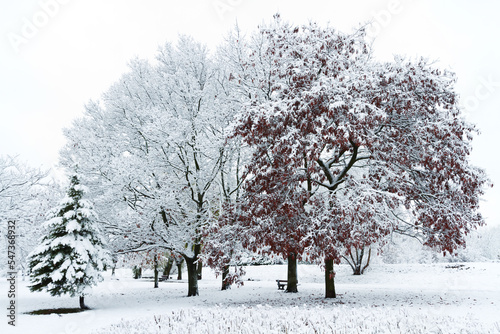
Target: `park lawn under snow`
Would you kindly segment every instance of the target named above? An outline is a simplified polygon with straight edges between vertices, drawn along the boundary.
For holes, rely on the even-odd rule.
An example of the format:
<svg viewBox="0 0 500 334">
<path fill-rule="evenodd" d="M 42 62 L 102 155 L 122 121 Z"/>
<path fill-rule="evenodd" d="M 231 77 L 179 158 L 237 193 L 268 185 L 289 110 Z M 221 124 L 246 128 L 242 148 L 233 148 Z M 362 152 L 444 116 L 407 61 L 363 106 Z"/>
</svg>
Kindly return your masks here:
<svg viewBox="0 0 500 334">
<path fill-rule="evenodd" d="M 446 268 L 454 264 L 401 264 L 395 265 L 375 264 L 364 276 L 352 276 L 347 266 L 337 266 L 336 286 L 338 299 L 324 299 L 323 273 L 317 265 L 299 265 L 299 294 L 290 294 L 278 291 L 275 279 L 286 279 L 286 265 L 248 267 L 244 286 L 220 292 L 220 282 L 209 269 L 205 269 L 203 280 L 199 281 L 200 296 L 187 298 L 187 281 L 161 282 L 159 289 L 153 289 L 153 281 L 145 279 L 133 280 L 130 270 L 120 270 L 117 275 L 118 280 L 110 278 L 108 272 L 104 281 L 85 299 L 91 310 L 80 313 L 60 315 L 29 315 L 24 313 L 41 309 L 78 307 L 78 298 L 52 297 L 45 293 L 30 293 L 25 282 L 19 281 L 17 328 L 13 329 L 4 318 L 0 327 L 0 333 L 117 333 L 362 333 L 500 333 L 500 263 L 466 263 L 460 268 Z M 5 277 L 0 284 L 0 291 L 8 291 Z M 1 293 L 1 305 L 7 305 L 6 293 Z"/>
</svg>

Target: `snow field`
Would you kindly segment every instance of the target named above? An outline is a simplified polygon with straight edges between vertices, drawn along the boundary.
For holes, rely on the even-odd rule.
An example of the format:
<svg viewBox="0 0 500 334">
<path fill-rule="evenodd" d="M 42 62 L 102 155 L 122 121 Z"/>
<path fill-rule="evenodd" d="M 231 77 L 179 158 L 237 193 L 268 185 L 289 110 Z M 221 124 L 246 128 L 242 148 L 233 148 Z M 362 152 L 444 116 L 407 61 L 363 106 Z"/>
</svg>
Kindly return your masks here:
<svg viewBox="0 0 500 334">
<path fill-rule="evenodd" d="M 441 317 L 423 312 L 412 312 L 405 308 L 372 309 L 363 307 L 355 309 L 341 305 L 335 308 L 299 306 L 291 307 L 274 307 L 267 305 L 258 305 L 254 307 L 243 306 L 226 308 L 219 306 L 208 309 L 195 308 L 191 309 L 183 309 L 166 314 L 130 321 L 124 321 L 93 333 L 111 334 L 168 333 L 296 333 L 468 333 L 494 333 L 500 330 L 499 326 L 491 328 L 472 319 L 466 318 L 455 319 L 449 316 Z"/>
<path fill-rule="evenodd" d="M 463 267 L 445 268 L 451 264 L 376 264 L 362 276 L 352 276 L 348 265 L 336 266 L 336 279 L 337 299 L 324 299 L 323 273 L 320 267 L 313 265 L 298 265 L 299 294 L 278 292 L 275 279 L 286 279 L 286 265 L 246 267 L 245 286 L 220 292 L 220 279 L 215 277 L 209 268 L 204 270 L 203 279 L 199 282 L 200 297 L 187 298 L 187 282 L 174 280 L 160 283 L 160 289 L 154 289 L 152 280 L 132 280 L 130 268 L 117 271 L 117 280 L 106 273 L 104 282 L 99 284 L 85 300 L 92 310 L 81 313 L 60 315 L 29 315 L 24 313 L 40 309 L 70 307 L 78 307 L 78 298 L 52 297 L 46 293 L 30 293 L 25 282 L 19 281 L 17 328 L 13 329 L 4 322 L 0 323 L 0 333 L 74 334 L 93 333 L 271 333 L 500 333 L 500 263 L 464 263 Z M 0 289 L 6 291 L 6 279 L 1 279 Z M 0 297 L 0 305 L 6 305 L 6 298 L 3 293 Z"/>
</svg>

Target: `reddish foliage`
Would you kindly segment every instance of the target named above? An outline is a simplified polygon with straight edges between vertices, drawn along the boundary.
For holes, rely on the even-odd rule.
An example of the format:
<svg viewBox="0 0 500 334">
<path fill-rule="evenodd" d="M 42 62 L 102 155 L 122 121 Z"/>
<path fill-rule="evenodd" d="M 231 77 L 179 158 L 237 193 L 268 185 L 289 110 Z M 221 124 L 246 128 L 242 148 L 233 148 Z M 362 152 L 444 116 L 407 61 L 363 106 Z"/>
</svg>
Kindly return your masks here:
<svg viewBox="0 0 500 334">
<path fill-rule="evenodd" d="M 434 69 L 423 60 L 414 63 L 398 59 L 391 63 L 379 63 L 372 60 L 362 30 L 350 36 L 312 24 L 298 29 L 278 20 L 273 27 L 261 29 L 263 41 L 259 49 L 250 53 L 250 61 L 241 65 L 246 69 L 261 63 L 269 64 L 268 73 L 250 78 L 257 87 L 267 90 L 266 94 L 250 94 L 252 100 L 244 110 L 234 136 L 241 136 L 254 150 L 244 187 L 246 193 L 237 222 L 244 227 L 243 245 L 251 250 L 264 249 L 285 255 L 291 252 L 301 254 L 306 250 L 309 257 L 316 259 L 323 257 L 338 260 L 342 249 L 370 244 L 395 231 L 421 235 L 427 245 L 451 252 L 465 243 L 464 237 L 471 229 L 484 223 L 478 211 L 479 197 L 487 180 L 483 171 L 469 165 L 470 141 L 476 129 L 461 118 L 453 88 L 455 78 L 451 73 Z M 240 74 L 239 82 L 251 80 Z"/>
</svg>

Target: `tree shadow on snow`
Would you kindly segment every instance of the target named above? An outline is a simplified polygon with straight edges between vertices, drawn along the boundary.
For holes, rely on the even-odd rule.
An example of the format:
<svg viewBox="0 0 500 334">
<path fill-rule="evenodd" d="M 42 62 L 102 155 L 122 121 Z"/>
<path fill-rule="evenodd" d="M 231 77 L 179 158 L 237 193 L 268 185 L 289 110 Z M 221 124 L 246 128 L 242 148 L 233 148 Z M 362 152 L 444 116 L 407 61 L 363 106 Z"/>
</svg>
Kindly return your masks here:
<svg viewBox="0 0 500 334">
<path fill-rule="evenodd" d="M 42 315 L 59 314 L 57 315 L 65 314 L 69 314 L 82 312 L 90 310 L 91 309 L 71 308 L 57 308 L 55 309 L 42 309 L 24 313 L 30 315 Z"/>
</svg>

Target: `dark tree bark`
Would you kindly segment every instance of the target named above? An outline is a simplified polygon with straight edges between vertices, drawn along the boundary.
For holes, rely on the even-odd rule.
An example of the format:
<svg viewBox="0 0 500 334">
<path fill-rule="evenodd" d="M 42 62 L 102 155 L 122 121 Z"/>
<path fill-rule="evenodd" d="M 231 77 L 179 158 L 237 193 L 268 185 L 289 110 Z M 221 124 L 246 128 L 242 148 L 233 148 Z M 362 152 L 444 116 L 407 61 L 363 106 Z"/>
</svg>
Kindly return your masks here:
<svg viewBox="0 0 500 334">
<path fill-rule="evenodd" d="M 230 289 L 231 283 L 230 285 L 227 281 L 226 283 L 226 279 L 229 273 L 230 267 L 231 266 L 227 265 L 225 266 L 224 266 L 222 274 L 222 286 L 221 290 L 226 290 Z"/>
<path fill-rule="evenodd" d="M 89 308 L 85 305 L 84 301 L 84 297 L 83 295 L 79 297 L 79 304 L 81 309 L 84 310 L 88 309 Z"/>
<path fill-rule="evenodd" d="M 138 279 L 142 277 L 142 268 L 140 267 L 134 266 L 133 271 L 134 275 L 134 279 Z"/>
<path fill-rule="evenodd" d="M 198 278 L 196 258 L 187 258 L 186 256 L 185 260 L 188 273 L 188 297 L 194 296 L 198 296 L 199 295 L 198 288 Z"/>
<path fill-rule="evenodd" d="M 371 256 L 371 247 L 369 248 L 368 253 L 368 257 L 366 261 L 366 263 L 363 267 L 363 261 L 365 248 L 363 247 L 360 249 L 356 248 L 354 255 L 352 249 L 349 254 L 350 256 L 350 260 L 347 256 L 343 256 L 343 257 L 350 266 L 353 271 L 353 275 L 362 275 L 367 267 L 368 267 L 370 262 Z"/>
<path fill-rule="evenodd" d="M 334 281 L 335 274 L 334 269 L 334 263 L 333 259 L 325 259 L 325 298 L 336 298 L 335 286 Z"/>
<path fill-rule="evenodd" d="M 202 261 L 199 259 L 198 258 L 197 269 L 198 280 L 201 280 L 202 278 L 202 270 L 203 266 L 202 265 Z"/>
<path fill-rule="evenodd" d="M 188 297 L 195 296 L 199 296 L 198 283 L 198 275 L 197 266 L 201 249 L 201 246 L 199 240 L 194 244 L 194 257 L 188 257 L 183 255 L 184 260 L 185 260 L 188 273 Z"/>
<path fill-rule="evenodd" d="M 154 288 L 158 288 L 159 275 L 158 268 L 158 259 L 156 254 L 155 253 L 154 262 Z"/>
<path fill-rule="evenodd" d="M 182 280 L 182 263 L 178 264 L 177 265 L 177 272 L 178 270 L 177 276 L 177 280 Z"/>
<path fill-rule="evenodd" d="M 184 260 L 182 259 L 180 260 L 176 260 L 177 272 L 177 280 L 182 280 L 182 265 Z"/>
<path fill-rule="evenodd" d="M 288 280 L 286 292 L 290 292 L 297 293 L 298 291 L 297 287 L 298 283 L 297 272 L 297 258 L 295 253 L 289 253 L 287 260 L 288 260 L 288 269 L 287 280 Z"/>
<path fill-rule="evenodd" d="M 164 269 L 163 271 L 163 275 L 169 277 L 170 275 L 171 270 L 173 265 L 174 260 L 172 256 L 169 256 L 168 259 L 167 264 Z"/>
</svg>

